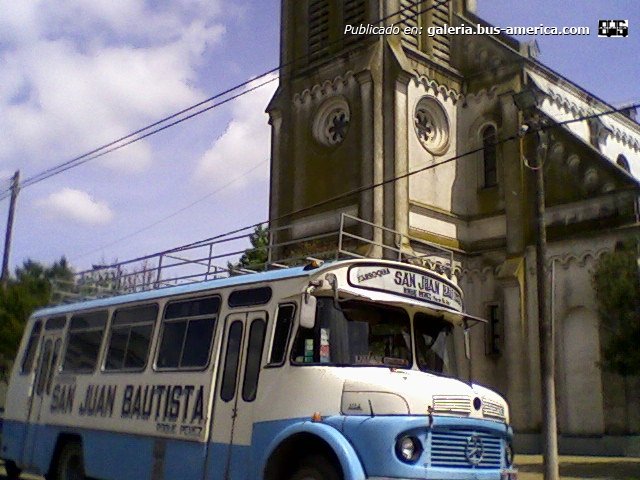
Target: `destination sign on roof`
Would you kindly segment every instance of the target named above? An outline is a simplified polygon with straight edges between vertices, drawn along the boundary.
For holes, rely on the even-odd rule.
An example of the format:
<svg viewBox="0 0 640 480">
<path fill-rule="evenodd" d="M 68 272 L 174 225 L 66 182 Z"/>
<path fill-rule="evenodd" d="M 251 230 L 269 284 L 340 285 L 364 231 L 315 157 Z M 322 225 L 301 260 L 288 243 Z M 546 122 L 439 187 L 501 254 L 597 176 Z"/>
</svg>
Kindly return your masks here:
<svg viewBox="0 0 640 480">
<path fill-rule="evenodd" d="M 462 298 L 459 288 L 452 283 L 434 273 L 424 270 L 398 268 L 381 264 L 360 264 L 352 266 L 349 270 L 348 277 L 349 284 L 354 287 L 377 291 L 409 297 L 416 300 L 431 303 L 452 310 L 463 312 Z"/>
</svg>

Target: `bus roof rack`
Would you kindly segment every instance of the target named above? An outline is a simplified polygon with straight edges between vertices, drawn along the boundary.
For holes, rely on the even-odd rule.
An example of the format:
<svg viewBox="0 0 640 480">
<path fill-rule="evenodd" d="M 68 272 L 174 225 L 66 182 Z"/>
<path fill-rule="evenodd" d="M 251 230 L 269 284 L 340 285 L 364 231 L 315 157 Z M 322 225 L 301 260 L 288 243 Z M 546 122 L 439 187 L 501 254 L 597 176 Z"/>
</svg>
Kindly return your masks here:
<svg viewBox="0 0 640 480">
<path fill-rule="evenodd" d="M 453 269 L 453 251 L 431 242 L 384 227 L 346 213 L 342 213 L 325 221 L 320 222 L 315 219 L 302 219 L 283 226 L 275 224 L 263 230 L 265 246 L 252 247 L 247 245 L 247 239 L 255 237 L 254 232 L 216 237 L 130 260 L 104 265 L 94 265 L 89 269 L 75 274 L 73 280 L 54 280 L 53 304 L 72 303 L 84 300 L 157 289 L 274 269 L 278 269 L 348 258 L 384 258 L 422 266 L 451 277 Z"/>
</svg>

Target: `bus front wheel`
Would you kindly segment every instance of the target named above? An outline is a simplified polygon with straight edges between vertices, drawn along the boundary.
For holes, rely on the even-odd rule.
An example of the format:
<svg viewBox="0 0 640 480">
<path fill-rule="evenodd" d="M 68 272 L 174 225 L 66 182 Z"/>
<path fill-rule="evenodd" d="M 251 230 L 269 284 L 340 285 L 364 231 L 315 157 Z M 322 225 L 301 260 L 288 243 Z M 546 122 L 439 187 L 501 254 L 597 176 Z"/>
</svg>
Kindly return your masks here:
<svg viewBox="0 0 640 480">
<path fill-rule="evenodd" d="M 290 480 L 341 480 L 341 476 L 336 467 L 323 456 L 311 456 L 302 461 L 299 467 L 298 467 L 290 478 Z"/>
<path fill-rule="evenodd" d="M 55 467 L 53 480 L 85 480 L 82 448 L 80 444 L 76 442 L 69 442 L 64 445 L 60 451 Z"/>
</svg>

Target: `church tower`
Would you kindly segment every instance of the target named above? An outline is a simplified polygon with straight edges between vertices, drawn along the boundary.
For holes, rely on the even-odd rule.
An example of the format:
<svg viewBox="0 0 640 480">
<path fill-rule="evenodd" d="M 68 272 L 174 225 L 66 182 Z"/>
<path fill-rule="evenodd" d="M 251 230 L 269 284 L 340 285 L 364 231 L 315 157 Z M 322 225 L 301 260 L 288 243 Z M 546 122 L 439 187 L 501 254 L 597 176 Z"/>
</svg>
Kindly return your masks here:
<svg viewBox="0 0 640 480">
<path fill-rule="evenodd" d="M 404 180 L 340 199 L 335 203 L 309 208 L 328 199 L 387 180 L 407 171 L 411 161 L 410 148 L 421 145 L 423 156 L 435 157 L 450 152 L 456 142 L 450 140 L 455 134 L 455 104 L 462 87 L 460 72 L 453 66 L 450 35 L 426 35 L 428 27 L 452 25 L 454 14 L 465 11 L 464 1 L 420 0 L 307 0 L 282 2 L 281 72 L 280 86 L 268 109 L 271 118 L 273 151 L 271 197 L 271 218 L 284 218 L 283 223 L 291 223 L 303 217 L 314 221 L 293 234 L 314 233 L 335 228 L 336 212 L 347 212 L 378 224 L 407 232 L 408 181 Z M 357 29 L 397 27 L 402 32 L 398 35 L 357 35 Z M 419 106 L 413 105 L 419 90 L 427 96 Z M 286 214 L 305 209 L 304 213 L 290 218 Z"/>
<path fill-rule="evenodd" d="M 520 450 L 536 451 L 541 420 L 537 307 L 535 279 L 534 181 L 525 159 L 536 151 L 536 138 L 519 136 L 525 117 L 514 102 L 514 94 L 527 89 L 537 98 L 536 115 L 551 123 L 605 111 L 609 106 L 538 62 L 536 44 L 520 43 L 475 15 L 475 0 L 281 0 L 280 85 L 268 107 L 272 132 L 270 211 L 271 228 L 288 227 L 277 232 L 276 242 L 288 242 L 310 236 L 320 238 L 339 229 L 339 213 L 347 213 L 401 234 L 454 250 L 456 275 L 469 313 L 488 319 L 488 326 L 474 329 L 472 341 L 473 362 L 466 362 L 461 349 L 456 353 L 460 375 L 494 387 L 510 400 Z M 602 386 L 614 380 L 599 370 L 600 328 L 589 275 L 602 251 L 611 250 L 624 232 L 617 228 L 635 224 L 635 193 L 640 175 L 640 126 L 626 115 L 619 114 L 555 129 L 549 137 L 546 177 L 550 255 L 565 262 L 557 293 L 556 332 L 571 332 L 567 338 L 557 336 L 558 375 L 570 380 L 559 388 L 559 431 L 569 436 L 602 436 L 619 428 L 606 412 L 607 405 L 631 405 L 631 395 L 614 396 Z M 396 239 L 377 228 L 365 233 L 379 244 L 392 245 Z M 576 345 L 591 345 L 580 351 L 579 381 L 573 379 Z M 640 432 L 640 417 L 627 422 L 625 432 Z M 394 247 L 414 249 L 412 242 Z M 476 34 L 479 25 L 486 34 Z"/>
</svg>

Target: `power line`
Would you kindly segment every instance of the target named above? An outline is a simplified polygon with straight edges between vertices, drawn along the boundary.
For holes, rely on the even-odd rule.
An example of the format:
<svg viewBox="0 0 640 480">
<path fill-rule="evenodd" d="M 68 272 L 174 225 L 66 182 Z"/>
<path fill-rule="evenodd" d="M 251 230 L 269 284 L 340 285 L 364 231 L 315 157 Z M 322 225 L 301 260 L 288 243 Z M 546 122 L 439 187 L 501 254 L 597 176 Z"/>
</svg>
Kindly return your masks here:
<svg viewBox="0 0 640 480">
<path fill-rule="evenodd" d="M 247 171 L 228 182 L 219 188 L 203 196 L 173 212 L 147 225 L 136 230 L 94 250 L 83 253 L 76 257 L 69 260 L 76 260 L 80 259 L 121 242 L 147 230 L 185 211 L 228 187 L 234 183 L 250 174 L 269 161 L 268 159 L 259 163 Z"/>
<path fill-rule="evenodd" d="M 269 75 L 310 57 L 311 53 L 307 53 L 275 67 L 249 80 L 240 83 L 204 100 L 106 144 L 25 179 L 21 184 L 21 188 L 33 185 L 75 167 L 141 140 L 185 121 L 237 98 L 277 79 L 276 77 L 215 104 L 199 110 L 187 116 L 155 129 L 154 128 L 195 109 L 233 92 Z M 414 4 L 402 8 L 371 23 L 377 24 L 399 15 L 409 10 L 411 14 L 404 17 L 402 22 L 426 12 L 448 2 L 450 0 L 439 0 L 431 6 L 419 11 L 412 10 L 428 0 L 420 0 Z M 322 60 L 325 62 L 343 55 L 345 51 L 341 51 L 326 58 Z M 327 43 L 325 47 L 344 42 L 344 36 Z M 0 192 L 0 200 L 7 198 L 9 191 Z M 362 36 L 358 41 L 377 35 L 370 34 Z M 139 135 L 144 132 L 148 133 Z"/>
<path fill-rule="evenodd" d="M 83 164 L 89 161 L 100 157 L 117 150 L 155 134 L 174 126 L 212 109 L 216 108 L 237 98 L 253 91 L 261 87 L 278 79 L 278 77 L 275 77 L 250 88 L 240 93 L 225 99 L 172 122 L 164 125 L 154 130 L 149 131 L 143 135 L 131 139 L 124 143 L 117 145 L 85 158 L 72 164 L 52 172 L 45 176 L 42 176 L 36 179 L 28 179 L 23 182 L 22 187 L 30 186 L 72 168 Z"/>
<path fill-rule="evenodd" d="M 388 184 L 435 168 L 483 151 L 487 147 L 483 146 L 452 157 L 383 181 L 360 187 L 288 213 L 275 218 L 252 224 L 220 234 L 194 242 L 126 261 L 126 264 L 149 259 L 158 256 L 177 252 L 211 243 L 233 240 L 249 237 L 253 232 L 233 237 L 231 236 L 272 222 L 276 222 L 355 195 L 370 190 L 381 187 Z M 591 115 L 587 115 L 548 125 L 543 125 L 537 128 L 528 130 L 524 135 L 512 135 L 496 142 L 492 146 L 500 145 L 540 131 L 551 129 L 577 122 L 613 114 L 633 108 L 640 108 L 640 103 L 631 105 Z M 106 266 L 113 267 L 118 264 Z"/>
<path fill-rule="evenodd" d="M 431 169 L 482 151 L 486 148 L 483 146 L 450 158 L 395 177 L 390 178 L 380 182 L 358 188 L 288 213 L 275 218 L 244 227 L 240 229 L 228 232 L 228 234 L 234 234 L 244 230 L 257 227 L 266 223 L 278 221 L 337 201 L 366 191 L 371 190 Z M 531 129 L 524 134 L 529 135 L 539 131 L 561 126 L 576 122 L 608 115 L 633 108 L 640 107 L 640 103 L 622 108 L 614 109 L 596 114 L 580 117 L 549 125 L 542 126 L 537 129 Z M 179 247 L 179 249 L 188 248 L 203 243 L 220 238 L 227 234 L 222 234 L 206 239 Z M 498 145 L 520 138 L 520 135 L 512 135 L 493 144 Z"/>
</svg>

